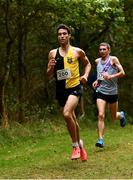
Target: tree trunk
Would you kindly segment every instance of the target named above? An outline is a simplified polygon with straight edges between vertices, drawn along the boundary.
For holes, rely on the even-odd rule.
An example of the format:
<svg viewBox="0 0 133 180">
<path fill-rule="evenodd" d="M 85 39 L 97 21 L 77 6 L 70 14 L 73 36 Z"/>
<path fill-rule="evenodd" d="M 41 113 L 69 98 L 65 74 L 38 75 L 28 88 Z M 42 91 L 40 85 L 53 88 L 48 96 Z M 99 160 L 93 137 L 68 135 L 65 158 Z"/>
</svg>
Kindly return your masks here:
<svg viewBox="0 0 133 180">
<path fill-rule="evenodd" d="M 10 54 L 11 52 L 11 48 L 15 38 L 16 37 L 12 38 L 9 31 L 8 20 L 8 16 L 10 4 L 11 3 L 7 0 L 6 0 L 5 13 L 5 27 L 7 35 L 9 39 L 7 42 L 6 47 L 6 54 L 5 63 L 4 72 L 2 76 L 1 75 L 0 84 L 0 113 L 1 123 L 3 128 L 8 128 L 9 124 L 8 119 L 8 115 L 6 110 L 5 95 L 5 87 L 9 77 L 10 68 L 11 64 Z"/>
<path fill-rule="evenodd" d="M 6 110 L 5 99 L 5 87 L 9 77 L 10 68 L 11 64 L 10 56 L 11 48 L 13 41 L 10 41 L 10 39 L 7 43 L 6 50 L 7 48 L 6 55 L 5 68 L 3 77 L 1 78 L 0 85 L 0 114 L 2 121 L 2 127 L 7 128 L 9 126 L 8 119 L 8 115 Z"/>
<path fill-rule="evenodd" d="M 21 32 L 18 39 L 18 95 L 19 107 L 18 118 L 18 122 L 20 122 L 20 123 L 24 121 L 24 117 L 23 102 L 24 104 L 23 99 L 23 89 L 24 91 L 23 84 L 23 68 L 24 52 L 23 37 L 23 35 L 21 35 Z"/>
<path fill-rule="evenodd" d="M 24 75 L 24 45 L 25 29 L 24 18 L 22 17 L 24 17 L 23 13 L 24 7 L 24 1 L 22 0 L 17 0 L 17 4 L 19 12 L 18 13 L 18 99 L 19 103 L 18 118 L 18 122 L 20 123 L 24 121 L 24 111 L 23 107 L 24 103 L 24 93 L 23 95 L 24 89 L 24 83 L 23 79 Z"/>
</svg>

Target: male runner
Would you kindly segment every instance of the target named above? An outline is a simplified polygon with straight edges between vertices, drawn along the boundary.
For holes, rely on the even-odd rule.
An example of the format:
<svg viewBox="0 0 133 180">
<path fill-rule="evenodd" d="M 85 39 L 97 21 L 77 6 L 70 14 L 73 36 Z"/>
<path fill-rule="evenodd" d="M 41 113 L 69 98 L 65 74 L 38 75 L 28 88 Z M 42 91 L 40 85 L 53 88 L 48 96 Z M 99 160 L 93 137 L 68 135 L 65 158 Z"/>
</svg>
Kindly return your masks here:
<svg viewBox="0 0 133 180">
<path fill-rule="evenodd" d="M 108 103 L 110 108 L 111 118 L 114 122 L 115 119 L 119 119 L 121 127 L 124 127 L 126 124 L 125 112 L 121 111 L 122 112 L 118 112 L 118 88 L 117 79 L 124 76 L 125 74 L 124 70 L 117 57 L 113 56 L 110 55 L 110 45 L 107 43 L 101 43 L 99 47 L 99 50 L 100 58 L 96 59 L 95 61 L 97 65 L 97 79 L 93 84 L 93 86 L 96 90 L 96 100 L 98 111 L 98 140 L 96 144 L 97 147 L 103 148 L 104 146 L 103 138 L 103 134 L 105 123 L 104 125 L 105 116 L 105 112 L 107 103 Z"/>
<path fill-rule="evenodd" d="M 48 57 L 48 64 L 47 73 L 49 77 L 53 77 L 54 76 L 56 80 L 56 98 L 58 101 L 61 107 L 63 107 L 63 114 L 65 121 L 67 125 L 68 131 L 72 140 L 72 151 L 71 158 L 72 160 L 80 158 L 83 161 L 87 160 L 87 154 L 84 147 L 83 146 L 83 142 L 80 138 L 79 130 L 79 126 L 76 118 L 75 111 L 76 108 L 80 97 L 82 93 L 81 82 L 82 84 L 86 83 L 91 69 L 91 65 L 84 51 L 78 47 L 74 47 L 70 45 L 71 32 L 69 27 L 63 24 L 60 24 L 57 29 L 57 33 L 58 37 L 59 47 L 50 51 Z M 84 67 L 84 71 L 82 76 L 80 76 L 79 69 L 79 61 L 83 62 Z"/>
</svg>

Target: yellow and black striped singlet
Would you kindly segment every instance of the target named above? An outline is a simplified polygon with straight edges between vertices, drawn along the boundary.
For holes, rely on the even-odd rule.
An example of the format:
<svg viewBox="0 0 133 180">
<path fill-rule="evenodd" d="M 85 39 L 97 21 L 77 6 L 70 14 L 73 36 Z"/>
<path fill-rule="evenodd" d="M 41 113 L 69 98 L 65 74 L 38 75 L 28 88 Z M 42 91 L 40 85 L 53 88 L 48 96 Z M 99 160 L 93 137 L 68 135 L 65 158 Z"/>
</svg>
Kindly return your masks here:
<svg viewBox="0 0 133 180">
<path fill-rule="evenodd" d="M 75 58 L 74 53 L 74 47 L 70 46 L 70 47 L 67 54 L 63 58 L 59 53 L 59 48 L 57 49 L 56 58 L 55 56 L 56 63 L 55 70 L 56 86 L 59 90 L 61 87 L 62 91 L 64 89 L 72 88 L 75 87 L 80 84 L 80 80 L 79 67 L 79 62 L 77 58 Z M 70 74 L 71 75 L 67 78 L 59 80 L 58 77 L 58 71 L 60 71 L 63 75 L 64 71 L 66 74 L 68 72 L 65 72 L 65 70 L 68 70 Z"/>
</svg>

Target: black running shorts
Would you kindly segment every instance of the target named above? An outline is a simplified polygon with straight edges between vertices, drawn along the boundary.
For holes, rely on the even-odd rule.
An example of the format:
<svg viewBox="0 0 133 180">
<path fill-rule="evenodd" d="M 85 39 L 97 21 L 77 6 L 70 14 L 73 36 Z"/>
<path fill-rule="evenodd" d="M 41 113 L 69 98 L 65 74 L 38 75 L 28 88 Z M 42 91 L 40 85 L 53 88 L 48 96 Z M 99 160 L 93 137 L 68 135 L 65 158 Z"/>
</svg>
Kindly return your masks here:
<svg viewBox="0 0 133 180">
<path fill-rule="evenodd" d="M 56 92 L 56 98 L 58 102 L 61 107 L 64 107 L 68 98 L 69 95 L 73 95 L 81 97 L 80 96 L 82 95 L 83 89 L 81 85 L 80 84 L 77 86 L 72 88 L 64 89 L 65 90 L 61 89 Z"/>
<path fill-rule="evenodd" d="M 117 94 L 115 95 L 106 95 L 99 92 L 96 92 L 96 99 L 102 99 L 111 104 L 112 103 L 114 103 L 118 101 L 118 95 Z"/>
</svg>

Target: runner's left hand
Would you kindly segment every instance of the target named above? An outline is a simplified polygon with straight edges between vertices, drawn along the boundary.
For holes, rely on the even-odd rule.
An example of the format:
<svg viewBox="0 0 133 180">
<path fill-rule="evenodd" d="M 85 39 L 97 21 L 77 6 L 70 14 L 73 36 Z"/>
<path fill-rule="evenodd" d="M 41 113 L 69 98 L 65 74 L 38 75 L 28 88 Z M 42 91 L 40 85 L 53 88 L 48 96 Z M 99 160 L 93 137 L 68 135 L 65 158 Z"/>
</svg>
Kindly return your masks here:
<svg viewBox="0 0 133 180">
<path fill-rule="evenodd" d="M 82 84 L 85 84 L 87 81 L 87 77 L 84 75 L 80 77 L 80 80 Z"/>
</svg>

